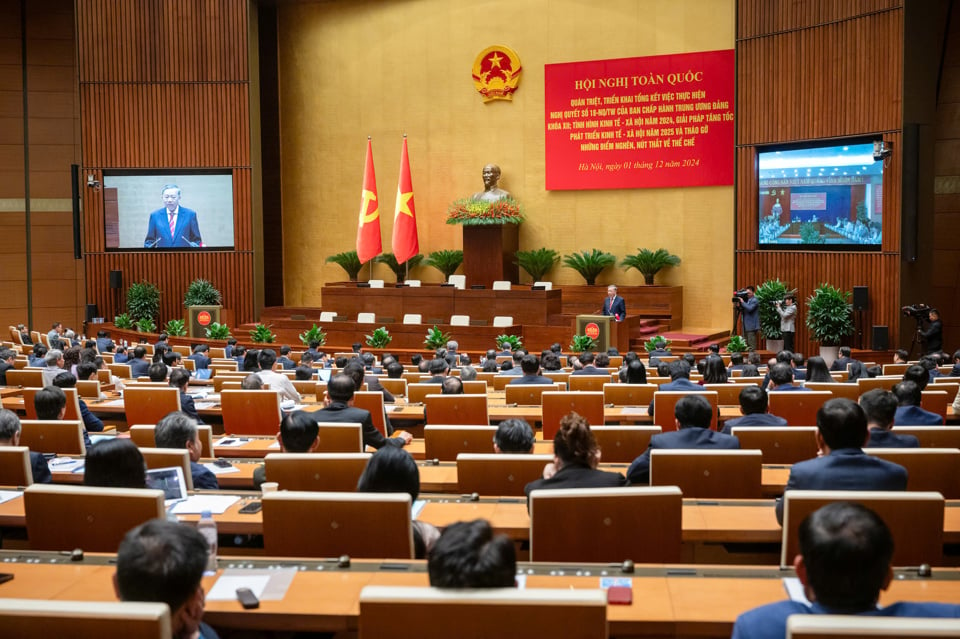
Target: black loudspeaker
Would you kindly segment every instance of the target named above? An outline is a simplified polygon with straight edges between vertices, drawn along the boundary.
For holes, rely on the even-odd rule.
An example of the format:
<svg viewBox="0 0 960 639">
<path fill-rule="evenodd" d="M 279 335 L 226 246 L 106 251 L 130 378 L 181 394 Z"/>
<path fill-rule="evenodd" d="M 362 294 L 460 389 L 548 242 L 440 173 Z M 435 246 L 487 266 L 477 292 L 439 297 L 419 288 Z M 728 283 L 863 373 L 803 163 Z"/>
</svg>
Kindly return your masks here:
<svg viewBox="0 0 960 639">
<path fill-rule="evenodd" d="M 98 317 L 98 308 L 96 304 L 86 304 L 86 314 L 85 321 L 89 323 L 94 319 L 92 318 Z"/>
<path fill-rule="evenodd" d="M 116 270 L 111 270 L 109 273 L 109 285 L 111 289 L 122 289 L 122 271 Z"/>
<path fill-rule="evenodd" d="M 871 342 L 873 351 L 884 351 L 889 349 L 889 333 L 888 326 L 873 325 L 872 328 L 872 338 Z"/>
<path fill-rule="evenodd" d="M 865 286 L 853 286 L 853 309 L 858 311 L 867 310 L 869 303 L 869 289 Z"/>
</svg>

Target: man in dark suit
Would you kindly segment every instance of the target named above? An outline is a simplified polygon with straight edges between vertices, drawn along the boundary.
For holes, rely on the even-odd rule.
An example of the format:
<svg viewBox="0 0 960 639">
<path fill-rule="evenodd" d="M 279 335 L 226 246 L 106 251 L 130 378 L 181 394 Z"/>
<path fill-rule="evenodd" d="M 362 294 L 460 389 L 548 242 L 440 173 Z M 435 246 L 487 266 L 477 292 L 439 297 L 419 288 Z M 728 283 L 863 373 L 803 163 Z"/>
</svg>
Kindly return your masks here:
<svg viewBox="0 0 960 639">
<path fill-rule="evenodd" d="M 196 410 L 194 399 L 187 394 L 187 390 L 190 378 L 190 371 L 184 368 L 175 368 L 170 372 L 169 381 L 169 385 L 178 389 L 179 393 L 181 407 L 181 411 L 190 417 L 198 424 L 203 423 Z"/>
<path fill-rule="evenodd" d="M 281 365 L 284 370 L 294 370 L 297 366 L 295 361 L 290 357 L 291 347 L 288 345 L 282 345 L 280 351 L 280 355 L 277 360 Z"/>
<path fill-rule="evenodd" d="M 354 378 L 355 382 L 359 380 L 356 390 L 360 389 L 363 383 L 367 383 L 367 391 L 379 392 L 383 395 L 385 403 L 395 403 L 395 397 L 386 389 L 382 385 L 376 375 L 367 375 L 363 365 L 359 362 L 357 358 L 352 358 L 343 369 L 344 373 Z"/>
<path fill-rule="evenodd" d="M 378 449 L 386 445 L 401 447 L 412 441 L 412 437 L 407 431 L 396 437 L 386 438 L 375 428 L 369 411 L 353 407 L 352 402 L 355 390 L 355 382 L 351 376 L 341 373 L 333 377 L 328 384 L 324 399 L 324 408 L 313 413 L 318 422 L 350 422 L 362 424 L 363 445 Z"/>
<path fill-rule="evenodd" d="M 131 376 L 134 379 L 148 375 L 149 368 L 151 363 L 145 359 L 146 351 L 145 347 L 141 346 L 136 346 L 133 351 L 133 358 L 128 360 L 127 364 L 130 366 Z"/>
<path fill-rule="evenodd" d="M 929 315 L 929 324 L 926 330 L 918 328 L 918 335 L 924 340 L 927 353 L 936 353 L 942 350 L 942 323 L 939 313 L 936 309 L 931 309 Z"/>
<path fill-rule="evenodd" d="M 104 353 L 113 351 L 115 345 L 112 339 L 108 335 L 107 331 L 101 330 L 97 332 L 96 345 L 97 349 L 101 354 Z"/>
<path fill-rule="evenodd" d="M 14 363 L 16 356 L 16 352 L 11 349 L 0 349 L 0 385 L 6 385 L 6 371 L 15 369 Z"/>
<path fill-rule="evenodd" d="M 129 356 L 126 347 L 122 345 L 118 345 L 115 352 L 114 357 L 113 363 L 120 364 L 129 362 Z"/>
<path fill-rule="evenodd" d="M 911 381 L 903 381 L 893 387 L 893 395 L 898 399 L 898 406 L 894 418 L 894 425 L 913 426 L 942 425 L 944 420 L 939 414 L 924 410 L 921 406 L 922 392 L 920 386 Z"/>
<path fill-rule="evenodd" d="M 181 190 L 176 184 L 165 184 L 162 189 L 162 198 L 164 206 L 150 214 L 147 233 L 144 242 L 144 248 L 202 248 L 202 239 L 199 229 L 196 211 L 180 206 Z"/>
<path fill-rule="evenodd" d="M 12 411 L 0 408 L 0 446 L 19 446 L 21 431 L 21 425 L 19 417 Z M 52 483 L 52 476 L 46 461 L 41 452 L 29 452 L 32 473 L 34 483 Z"/>
<path fill-rule="evenodd" d="M 866 416 L 869 430 L 869 439 L 865 447 L 890 448 L 916 448 L 920 445 L 917 437 L 910 435 L 899 435 L 891 432 L 898 403 L 896 398 L 891 392 L 880 389 L 874 389 L 860 396 L 859 403 Z"/>
<path fill-rule="evenodd" d="M 540 374 L 540 363 L 538 359 L 535 355 L 529 354 L 523 357 L 521 361 L 522 376 L 508 382 L 511 384 L 554 384 L 550 378 L 545 377 Z"/>
<path fill-rule="evenodd" d="M 785 490 L 859 490 L 902 491 L 907 489 L 907 470 L 901 466 L 879 458 L 866 455 L 862 449 L 869 438 L 866 415 L 859 405 L 847 398 L 835 398 L 824 403 L 817 413 L 817 440 L 820 454 L 817 458 L 793 464 Z M 777 520 L 782 523 L 783 511 L 783 501 L 780 497 L 775 504 Z"/>
<path fill-rule="evenodd" d="M 710 430 L 713 409 L 708 401 L 700 395 L 692 394 L 681 398 L 675 405 L 675 423 L 678 430 L 652 436 L 647 451 L 633 461 L 627 472 L 627 477 L 632 485 L 649 485 L 650 458 L 651 450 L 660 449 L 740 449 L 740 441 L 735 437 Z"/>
<path fill-rule="evenodd" d="M 581 354 L 579 359 L 583 366 L 583 368 L 572 372 L 571 375 L 602 375 L 609 376 L 609 373 L 605 370 L 596 367 L 595 364 L 597 357 L 594 353 L 588 351 Z"/>
<path fill-rule="evenodd" d="M 803 586 L 807 599 L 813 603 L 789 600 L 763 605 L 738 616 L 731 635 L 733 639 L 783 639 L 786 635 L 787 618 L 793 615 L 812 615 L 835 614 L 891 617 L 960 618 L 960 606 L 953 604 L 898 602 L 878 607 L 877 603 L 881 592 L 887 590 L 893 578 L 891 565 L 894 543 L 891 532 L 883 520 L 872 511 L 859 504 L 839 502 L 826 505 L 805 518 L 799 528 L 799 553 L 793 561 L 796 574 Z"/>
<path fill-rule="evenodd" d="M 626 313 L 625 299 L 617 295 L 618 290 L 615 285 L 609 285 L 607 291 L 607 295 L 602 305 L 601 314 L 605 316 L 613 316 L 617 323 L 624 320 Z"/>
<path fill-rule="evenodd" d="M 960 350 L 958 350 L 953 353 L 952 359 L 953 363 L 953 367 L 948 376 L 955 377 L 960 377 Z"/>
<path fill-rule="evenodd" d="M 859 362 L 851 357 L 852 353 L 851 348 L 847 346 L 841 346 L 839 350 L 839 356 L 833 363 L 830 368 L 831 371 L 847 371 L 850 364 L 859 363 Z"/>
<path fill-rule="evenodd" d="M 744 416 L 727 420 L 722 430 L 722 434 L 731 434 L 732 427 L 747 426 L 787 426 L 787 421 L 783 418 L 768 413 L 768 395 L 760 386 L 748 385 L 739 394 L 740 413 Z"/>
<path fill-rule="evenodd" d="M 202 370 L 207 369 L 212 359 L 208 356 L 209 347 L 205 344 L 199 344 L 194 346 L 192 354 L 186 358 L 194 361 L 196 370 Z"/>
<path fill-rule="evenodd" d="M 202 447 L 196 422 L 183 412 L 173 411 L 160 420 L 155 429 L 155 443 L 158 448 L 165 448 L 186 449 L 189 453 L 191 473 L 194 489 L 219 489 L 217 478 L 210 470 L 198 463 L 201 457 Z"/>
<path fill-rule="evenodd" d="M 770 382 L 770 391 L 808 391 L 811 390 L 803 386 L 793 385 L 794 373 L 793 368 L 788 364 L 782 363 L 778 363 L 771 367 L 769 372 Z"/>
<path fill-rule="evenodd" d="M 702 392 L 705 388 L 689 380 L 690 371 L 690 367 L 684 360 L 676 360 L 669 363 L 668 367 L 670 372 L 671 382 L 661 385 L 658 390 L 661 391 L 691 391 Z M 652 400 L 648 408 L 648 414 L 653 416 L 654 408 L 654 401 Z"/>
<path fill-rule="evenodd" d="M 428 379 L 423 381 L 422 383 L 441 384 L 449 373 L 449 365 L 444 358 L 435 358 L 429 362 L 429 371 L 432 376 Z"/>
</svg>

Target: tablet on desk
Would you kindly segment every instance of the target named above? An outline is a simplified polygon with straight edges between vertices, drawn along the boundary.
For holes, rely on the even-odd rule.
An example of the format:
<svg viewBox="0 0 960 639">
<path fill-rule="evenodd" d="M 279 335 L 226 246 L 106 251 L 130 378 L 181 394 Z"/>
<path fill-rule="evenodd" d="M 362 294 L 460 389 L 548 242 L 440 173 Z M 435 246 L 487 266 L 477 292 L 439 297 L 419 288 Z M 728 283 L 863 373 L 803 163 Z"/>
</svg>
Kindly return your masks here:
<svg viewBox="0 0 960 639">
<path fill-rule="evenodd" d="M 158 489 L 164 491 L 165 506 L 169 506 L 179 501 L 187 499 L 187 489 L 182 467 L 167 467 L 147 470 L 147 487 L 153 489 Z"/>
</svg>

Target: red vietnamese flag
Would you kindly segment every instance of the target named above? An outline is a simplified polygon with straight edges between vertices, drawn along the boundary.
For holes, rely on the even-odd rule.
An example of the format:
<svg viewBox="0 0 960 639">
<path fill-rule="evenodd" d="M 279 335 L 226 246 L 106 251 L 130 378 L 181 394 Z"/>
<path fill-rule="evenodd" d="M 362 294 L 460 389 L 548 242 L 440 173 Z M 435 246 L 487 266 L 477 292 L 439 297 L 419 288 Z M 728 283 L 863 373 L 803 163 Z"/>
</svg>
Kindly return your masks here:
<svg viewBox="0 0 960 639">
<path fill-rule="evenodd" d="M 357 242 L 357 252 L 360 263 L 365 263 L 382 252 L 380 225 L 377 191 L 372 152 L 372 146 L 370 138 L 368 137 L 361 203 L 359 214 Z"/>
<path fill-rule="evenodd" d="M 418 235 L 412 184 L 408 155 L 406 136 L 404 136 L 401 157 L 400 171 L 394 221 L 392 244 L 393 252 L 398 263 L 404 263 L 419 252 Z"/>
</svg>

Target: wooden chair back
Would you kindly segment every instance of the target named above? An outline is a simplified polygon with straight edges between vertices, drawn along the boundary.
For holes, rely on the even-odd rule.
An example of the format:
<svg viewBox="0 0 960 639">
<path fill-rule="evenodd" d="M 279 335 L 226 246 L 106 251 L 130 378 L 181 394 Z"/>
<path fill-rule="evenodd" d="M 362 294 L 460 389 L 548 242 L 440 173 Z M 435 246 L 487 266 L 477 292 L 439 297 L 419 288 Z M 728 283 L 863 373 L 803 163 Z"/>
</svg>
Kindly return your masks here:
<svg viewBox="0 0 960 639">
<path fill-rule="evenodd" d="M 279 490 L 351 492 L 356 490 L 358 480 L 362 474 L 372 454 L 355 452 L 357 453 L 271 453 L 265 456 L 265 472 L 269 481 L 279 483 Z"/>
<path fill-rule="evenodd" d="M 611 377 L 607 374 L 602 375 L 571 375 L 568 381 L 568 387 L 570 391 L 590 391 L 603 392 L 605 385 L 611 383 Z"/>
<path fill-rule="evenodd" d="M 704 389 L 708 391 L 714 391 L 718 393 L 718 404 L 722 406 L 739 406 L 739 396 L 743 389 L 752 386 L 756 386 L 753 384 L 725 383 L 727 384 L 704 384 Z"/>
<path fill-rule="evenodd" d="M 221 394 L 221 406 L 225 433 L 232 435 L 274 435 L 278 432 L 281 417 L 279 392 L 275 390 L 223 390 Z"/>
<path fill-rule="evenodd" d="M 413 558 L 413 543 L 411 519 L 411 499 L 408 493 L 306 492 L 298 491 L 278 491 L 264 494 L 262 502 L 264 549 L 267 556 L 304 557 L 337 557 L 345 554 L 355 558 Z"/>
<path fill-rule="evenodd" d="M 472 394 L 470 395 L 481 394 L 486 395 L 487 391 L 487 383 L 482 380 L 470 380 L 466 381 L 462 381 L 464 394 Z"/>
<path fill-rule="evenodd" d="M 591 428 L 602 455 L 601 460 L 605 463 L 629 463 L 644 452 L 653 436 L 661 433 L 661 429 L 657 426 L 642 426 L 604 425 Z"/>
<path fill-rule="evenodd" d="M 675 563 L 681 560 L 681 529 L 682 493 L 678 487 L 662 487 L 591 488 L 534 490 L 529 499 L 530 525 L 530 561 L 619 563 L 629 558 L 636 563 Z"/>
<path fill-rule="evenodd" d="M 932 385 L 922 392 L 921 405 L 922 409 L 938 414 L 941 418 L 945 419 L 947 407 L 951 402 L 953 397 L 944 390 L 936 389 L 931 391 Z"/>
<path fill-rule="evenodd" d="M 791 464 L 815 458 L 818 451 L 818 447 L 816 438 L 817 426 L 741 426 L 731 428 L 731 433 L 740 440 L 741 449 L 759 449 L 762 454 L 762 462 L 766 464 Z"/>
<path fill-rule="evenodd" d="M 400 378 L 391 378 L 383 377 L 379 380 L 383 388 L 395 396 L 406 397 L 408 390 L 408 383 L 406 379 Z"/>
<path fill-rule="evenodd" d="M 685 497 L 713 499 L 718 498 L 745 499 L 759 499 L 761 495 L 762 454 L 760 450 L 695 450 L 657 449 L 650 452 L 650 486 L 678 486 Z"/>
<path fill-rule="evenodd" d="M 155 425 L 131 425 L 128 431 L 131 439 L 139 448 L 152 448 L 156 447 L 155 438 Z M 197 427 L 201 445 L 201 457 L 206 458 L 214 458 L 212 426 L 208 425 L 198 425 Z"/>
<path fill-rule="evenodd" d="M 0 486 L 30 486 L 33 482 L 33 476 L 30 455 L 30 449 L 26 446 L 0 446 Z"/>
<path fill-rule="evenodd" d="M 472 637 L 496 637 L 504 639 L 522 639 L 540 637 L 575 637 L 579 639 L 607 639 L 606 596 L 602 591 L 517 588 L 446 590 L 424 587 L 365 586 L 360 594 L 359 639 L 394 639 L 398 636 L 397 628 L 403 628 L 403 635 L 423 639 L 445 639 L 451 636 L 451 628 L 469 628 Z"/>
<path fill-rule="evenodd" d="M 716 391 L 657 391 L 654 395 L 654 407 L 653 424 L 658 426 L 665 432 L 676 430 L 675 415 L 675 406 L 680 399 L 688 394 L 695 393 L 702 395 L 710 404 L 712 409 L 711 430 L 717 430 L 718 416 L 718 405 L 719 399 Z"/>
<path fill-rule="evenodd" d="M 420 404 L 424 402 L 427 395 L 432 394 L 438 394 L 441 390 L 441 385 L 436 383 L 427 383 L 416 382 L 407 384 L 407 402 L 413 404 Z"/>
<path fill-rule="evenodd" d="M 648 406 L 652 399 L 658 387 L 653 384 L 639 384 L 607 383 L 603 385 L 604 401 L 607 404 L 613 404 L 617 406 Z"/>
<path fill-rule="evenodd" d="M 24 504 L 27 533 L 31 549 L 36 550 L 67 551 L 80 548 L 87 552 L 115 552 L 124 536 L 130 529 L 151 519 L 164 517 L 164 494 L 161 490 L 108 488 L 39 484 L 34 484 L 24 490 Z"/>
<path fill-rule="evenodd" d="M 908 476 L 907 491 L 935 491 L 941 493 L 945 499 L 960 499 L 960 448 L 864 448 L 865 453 L 897 464 L 907 469 Z"/>
<path fill-rule="evenodd" d="M 507 386 L 514 380 L 521 376 L 519 375 L 507 375 L 497 374 L 492 379 L 492 389 L 495 391 L 504 391 Z"/>
<path fill-rule="evenodd" d="M 792 615 L 787 619 L 786 632 L 786 639 L 841 639 L 847 637 L 855 637 L 859 639 L 887 639 L 891 637 L 897 637 L 901 639 L 918 639 L 952 637 L 960 637 L 960 619 L 937 619 L 905 618 L 892 616 L 874 617 L 862 615 Z"/>
<path fill-rule="evenodd" d="M 99 383 L 100 381 L 101 386 L 111 384 L 113 383 L 112 374 L 108 367 L 107 369 L 97 369 L 97 376 Z"/>
<path fill-rule="evenodd" d="M 943 565 L 943 533 L 945 500 L 941 494 L 936 492 L 839 491 L 812 491 L 790 490 L 785 492 L 783 499 L 783 529 L 781 547 L 781 567 L 792 566 L 793 559 L 799 553 L 798 532 L 800 524 L 809 514 L 829 503 L 842 501 L 859 503 L 875 512 L 885 521 L 893 536 L 895 548 L 891 566 L 916 566 L 926 563 L 932 566 Z"/>
<path fill-rule="evenodd" d="M 405 372 L 401 374 L 401 378 L 407 380 L 408 384 L 413 384 L 418 383 L 425 379 L 429 379 L 430 375 L 426 373 L 422 373 L 417 371 L 405 371 Z"/>
<path fill-rule="evenodd" d="M 156 424 L 168 414 L 181 409 L 179 389 L 171 387 L 142 388 L 138 386 L 130 385 L 124 389 L 124 406 L 128 424 Z"/>
<path fill-rule="evenodd" d="M 373 423 L 375 427 L 382 435 L 387 436 L 386 421 L 386 416 L 384 402 L 383 393 L 379 391 L 356 391 L 354 395 L 353 402 L 354 407 L 370 411 Z"/>
<path fill-rule="evenodd" d="M 480 454 L 462 453 L 456 456 L 458 484 L 460 493 L 476 493 L 486 496 L 524 496 L 524 488 L 528 483 L 541 478 L 545 465 L 553 461 L 553 455 L 523 454 L 500 454 L 490 453 Z"/>
<path fill-rule="evenodd" d="M 553 391 L 541 393 L 542 428 L 543 440 L 552 441 L 559 429 L 560 420 L 569 413 L 575 412 L 584 418 L 592 426 L 599 426 L 604 424 L 604 395 L 602 391 Z"/>
<path fill-rule="evenodd" d="M 907 363 L 892 363 L 882 365 L 882 376 L 898 376 L 902 377 L 911 364 Z"/>
<path fill-rule="evenodd" d="M 806 426 L 817 425 L 816 413 L 825 402 L 833 397 L 832 393 L 825 391 L 770 391 L 768 395 L 768 412 L 786 419 L 789 426 Z"/>
<path fill-rule="evenodd" d="M 7 386 L 18 386 L 24 388 L 28 387 L 41 388 L 44 386 L 43 375 L 41 369 L 11 369 L 6 372 L 6 378 Z"/>
<path fill-rule="evenodd" d="M 889 391 L 898 383 L 902 380 L 902 375 L 897 376 L 868 378 L 858 378 L 857 383 L 861 395 L 871 390 L 878 389 Z"/>
<path fill-rule="evenodd" d="M 486 395 L 453 395 L 431 394 L 425 397 L 425 415 L 427 424 L 462 425 L 484 425 L 489 424 Z"/>
<path fill-rule="evenodd" d="M 568 383 L 572 373 L 568 371 L 542 371 L 543 376 L 553 380 L 555 383 L 562 382 L 564 386 L 563 389 L 568 390 Z"/>
<path fill-rule="evenodd" d="M 330 453 L 356 453 L 363 452 L 362 435 L 362 424 L 358 423 L 330 422 L 319 422 L 318 443 L 317 452 Z"/>
<path fill-rule="evenodd" d="M 496 426 L 480 425 L 476 426 L 458 425 L 428 425 L 424 427 L 425 449 L 425 458 L 430 459 L 437 459 L 441 461 L 455 461 L 460 453 L 471 453 L 484 454 L 493 452 L 493 440 L 497 430 Z"/>
<path fill-rule="evenodd" d="M 21 433 L 20 444 L 27 447 L 33 452 L 56 453 L 62 455 L 75 455 L 84 456 L 86 451 L 83 436 L 83 426 L 81 420 L 51 420 L 47 421 L 35 420 L 21 420 Z"/>
<path fill-rule="evenodd" d="M 178 466 L 182 468 L 187 489 L 191 491 L 194 490 L 190 462 L 189 452 L 186 448 L 182 449 L 169 448 L 141 447 L 139 449 L 143 456 L 147 469 L 153 469 L 173 467 Z"/>
<path fill-rule="evenodd" d="M 101 383 L 99 379 L 95 380 L 78 380 L 76 384 L 76 388 L 79 398 L 95 400 L 99 399 L 101 394 Z"/>
<path fill-rule="evenodd" d="M 956 426 L 895 426 L 892 431 L 896 434 L 901 434 L 912 435 L 918 438 L 921 447 L 946 448 L 960 448 L 960 427 Z"/>
<path fill-rule="evenodd" d="M 130 637 L 145 639 L 170 639 L 172 628 L 169 607 L 163 603 L 122 602 L 104 601 L 93 605 L 88 601 L 43 600 L 6 598 L 0 600 L 0 627 L 4 627 L 4 635 L 9 639 L 18 639 L 26 637 L 96 637 L 100 639 L 124 639 Z"/>
<path fill-rule="evenodd" d="M 132 379 L 131 365 L 124 363 L 108 363 L 107 368 L 112 375 L 120 379 Z"/>
<path fill-rule="evenodd" d="M 562 391 L 561 384 L 508 384 L 505 388 L 505 403 L 526 406 L 540 406 L 542 403 L 542 394 L 545 392 L 551 392 Z"/>
<path fill-rule="evenodd" d="M 833 398 L 845 398 L 857 402 L 860 395 L 860 389 L 858 385 L 851 383 L 836 383 L 814 382 L 804 382 L 804 387 L 811 389 L 813 391 L 827 391 L 831 393 Z"/>
<path fill-rule="evenodd" d="M 298 380 L 294 379 L 290 381 L 301 396 L 306 395 L 316 395 L 317 391 L 317 382 L 315 379 L 303 380 Z M 322 394 L 320 398 L 322 399 Z"/>
</svg>

